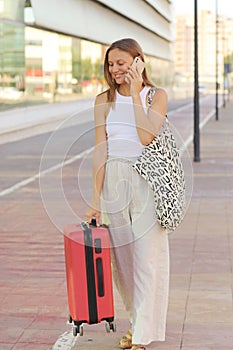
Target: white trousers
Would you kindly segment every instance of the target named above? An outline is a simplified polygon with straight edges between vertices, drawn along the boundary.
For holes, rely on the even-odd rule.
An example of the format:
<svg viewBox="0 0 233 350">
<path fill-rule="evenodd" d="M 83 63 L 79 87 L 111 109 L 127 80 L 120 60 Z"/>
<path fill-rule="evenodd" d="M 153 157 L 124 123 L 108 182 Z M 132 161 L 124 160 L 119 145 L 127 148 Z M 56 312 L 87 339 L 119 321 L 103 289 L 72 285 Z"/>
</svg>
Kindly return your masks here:
<svg viewBox="0 0 233 350">
<path fill-rule="evenodd" d="M 154 208 L 154 204 L 153 193 L 146 182 L 131 166 L 131 160 L 114 158 L 107 161 L 103 192 L 103 196 L 105 207 L 110 223 L 110 231 L 112 247 L 112 260 L 114 281 L 123 301 L 129 316 L 129 319 L 132 324 L 133 344 L 141 344 L 146 345 L 153 341 L 164 341 L 165 337 L 169 284 L 169 253 L 168 236 L 165 230 L 156 221 L 156 216 Z"/>
</svg>

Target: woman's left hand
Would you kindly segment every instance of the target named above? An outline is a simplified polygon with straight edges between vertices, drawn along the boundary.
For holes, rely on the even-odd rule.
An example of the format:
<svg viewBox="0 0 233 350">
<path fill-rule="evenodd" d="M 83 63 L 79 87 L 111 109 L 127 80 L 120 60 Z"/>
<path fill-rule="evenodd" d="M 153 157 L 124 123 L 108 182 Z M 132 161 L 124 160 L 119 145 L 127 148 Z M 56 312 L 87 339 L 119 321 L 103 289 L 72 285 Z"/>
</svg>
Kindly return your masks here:
<svg viewBox="0 0 233 350">
<path fill-rule="evenodd" d="M 131 66 L 128 69 L 127 74 L 126 72 L 126 77 L 129 82 L 130 88 L 130 93 L 132 96 L 135 95 L 139 94 L 141 90 L 143 81 L 142 76 L 137 70 L 137 69 Z"/>
</svg>

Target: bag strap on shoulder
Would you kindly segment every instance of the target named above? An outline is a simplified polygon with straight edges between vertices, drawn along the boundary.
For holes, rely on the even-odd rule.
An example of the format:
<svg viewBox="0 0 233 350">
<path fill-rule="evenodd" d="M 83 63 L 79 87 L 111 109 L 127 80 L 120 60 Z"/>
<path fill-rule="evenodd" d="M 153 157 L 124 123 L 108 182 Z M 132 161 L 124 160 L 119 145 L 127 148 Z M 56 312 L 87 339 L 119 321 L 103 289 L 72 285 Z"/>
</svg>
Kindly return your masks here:
<svg viewBox="0 0 233 350">
<path fill-rule="evenodd" d="M 152 103 L 153 97 L 157 89 L 156 87 L 152 87 L 152 89 L 151 87 L 148 93 L 147 100 L 149 107 L 153 104 Z M 166 121 L 168 117 L 168 116 L 166 113 Z"/>
<path fill-rule="evenodd" d="M 153 97 L 155 93 L 157 88 L 156 87 L 152 87 L 152 89 L 151 87 L 148 93 L 147 100 L 149 106 L 153 105 L 152 104 Z"/>
</svg>

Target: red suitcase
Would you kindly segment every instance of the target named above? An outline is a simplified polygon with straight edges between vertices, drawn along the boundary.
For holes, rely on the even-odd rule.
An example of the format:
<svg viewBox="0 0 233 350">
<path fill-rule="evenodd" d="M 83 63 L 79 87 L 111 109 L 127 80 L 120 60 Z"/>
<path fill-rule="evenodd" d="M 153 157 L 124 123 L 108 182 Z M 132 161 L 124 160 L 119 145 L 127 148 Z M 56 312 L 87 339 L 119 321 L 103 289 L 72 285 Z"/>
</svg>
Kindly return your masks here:
<svg viewBox="0 0 233 350">
<path fill-rule="evenodd" d="M 83 222 L 80 226 L 74 225 L 66 225 L 64 232 L 64 241 L 66 268 L 67 287 L 69 311 L 69 322 L 73 324 L 73 335 L 83 334 L 83 323 L 94 324 L 99 323 L 106 319 L 106 329 L 109 333 L 111 329 L 115 332 L 114 313 L 112 280 L 109 232 L 106 226 L 96 227 L 94 219 L 91 225 Z"/>
</svg>

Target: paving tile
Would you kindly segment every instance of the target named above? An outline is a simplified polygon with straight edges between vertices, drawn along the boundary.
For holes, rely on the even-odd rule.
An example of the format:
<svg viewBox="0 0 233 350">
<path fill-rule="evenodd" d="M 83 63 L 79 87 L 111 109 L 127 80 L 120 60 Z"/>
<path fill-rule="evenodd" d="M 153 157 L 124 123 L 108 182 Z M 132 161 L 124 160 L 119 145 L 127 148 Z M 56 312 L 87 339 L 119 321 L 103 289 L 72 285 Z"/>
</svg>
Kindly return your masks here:
<svg viewBox="0 0 233 350">
<path fill-rule="evenodd" d="M 198 346 L 198 350 L 221 350 L 219 349 L 228 350 L 232 350 L 232 346 L 230 345 L 228 346 L 224 345 L 224 348 L 219 348 L 219 345 L 211 344 L 213 345 L 206 345 L 203 347 L 199 345 L 191 346 L 182 346 L 182 350 L 197 350 L 197 346 Z"/>
<path fill-rule="evenodd" d="M 18 315 L 13 314 L 9 314 L 9 312 L 5 313 L 7 314 L 0 313 L 0 328 L 26 328 L 30 326 L 35 318 L 35 315 L 33 314 L 21 314 L 23 315 L 17 314 Z"/>
<path fill-rule="evenodd" d="M 202 252 L 200 251 L 209 252 L 220 253 L 224 253 L 228 251 L 228 245 L 229 245 L 227 233 L 221 232 L 221 235 L 211 237 L 211 240 L 209 235 L 204 237 L 202 236 L 198 236 L 195 243 L 195 251 Z"/>
<path fill-rule="evenodd" d="M 195 254 L 193 264 L 193 270 L 192 268 L 193 273 L 224 273 L 230 273 L 231 271 L 231 265 L 228 253 L 227 251 L 225 254 L 218 252 L 209 252 L 205 251 L 207 252 L 195 252 Z"/>
<path fill-rule="evenodd" d="M 5 297 L 9 295 L 9 294 L 12 290 L 14 288 L 13 284 L 11 287 L 8 283 L 7 286 L 5 282 L 3 284 L 3 281 L 1 281 L 0 286 L 0 297 L 1 299 L 5 299 Z"/>
<path fill-rule="evenodd" d="M 61 332 L 58 331 L 60 330 L 42 329 L 25 329 L 18 340 L 17 343 L 34 343 L 51 345 L 55 343 Z"/>
<path fill-rule="evenodd" d="M 177 273 L 177 274 L 172 271 L 171 275 L 170 278 L 170 289 L 173 290 L 177 290 L 175 289 L 182 290 L 188 290 L 190 283 L 190 276 L 187 274 L 183 273 Z M 170 269 L 172 270 L 172 268 Z"/>
<path fill-rule="evenodd" d="M 189 294 L 187 310 L 186 321 L 192 323 L 209 324 L 211 325 L 217 323 L 215 322 L 228 324 L 233 321 L 232 300 L 232 291 L 230 288 L 229 290 L 209 291 L 210 290 L 196 291 L 190 291 Z"/>
<path fill-rule="evenodd" d="M 48 285 L 46 288 L 41 288 L 41 284 L 38 279 L 38 282 L 34 284 L 29 283 L 28 278 L 27 279 L 22 281 L 23 282 L 19 284 L 17 288 L 17 295 L 22 295 L 37 296 L 38 298 L 41 296 L 56 295 L 60 294 L 59 293 L 58 289 L 61 289 L 60 292 L 61 295 L 65 295 L 66 291 L 65 287 L 64 287 L 63 283 L 56 283 Z M 10 289 L 10 292 L 7 293 L 7 295 L 16 293 L 14 289 Z"/>
<path fill-rule="evenodd" d="M 12 327 L 10 328 L 6 327 L 4 328 L 0 328 L 0 338 L 2 343 L 8 343 L 13 344 L 17 342 L 20 337 L 23 333 L 24 332 L 24 328 L 16 327 Z"/>
<path fill-rule="evenodd" d="M 40 294 L 39 291 L 35 294 L 29 293 L 25 301 L 25 294 L 14 294 L 12 293 L 7 296 L 1 306 L 1 312 L 6 314 L 7 313 L 16 314 L 20 315 L 21 314 L 28 314 L 28 313 L 36 315 L 39 313 L 44 312 L 46 313 L 54 311 L 54 313 L 57 312 L 57 315 L 60 316 L 64 314 L 64 309 L 67 304 L 67 298 L 66 294 L 57 296 L 54 294 L 47 295 Z"/>
<path fill-rule="evenodd" d="M 178 257 L 180 258 L 173 257 L 171 254 L 170 261 L 171 266 L 170 270 L 172 274 L 185 274 L 190 275 L 192 271 L 192 261 L 191 256 L 189 257 Z"/>
<path fill-rule="evenodd" d="M 66 326 L 66 322 L 67 320 L 63 317 L 54 317 L 49 315 L 39 314 L 33 321 L 28 328 L 40 330 L 41 329 L 59 330 L 62 334 L 62 332 Z"/>
<path fill-rule="evenodd" d="M 218 292 L 225 291 L 231 291 L 232 275 L 229 271 L 228 273 L 194 273 L 192 274 L 191 285 L 191 290 L 193 291 L 198 290 L 202 290 L 206 293 L 208 293 L 208 291 L 214 291 Z"/>
<path fill-rule="evenodd" d="M 3 350 L 13 350 L 14 345 L 13 344 L 5 343 L 4 343 L 0 341 L 0 349 Z"/>
<path fill-rule="evenodd" d="M 216 324 L 208 325 L 199 324 L 199 325 L 187 323 L 184 330 L 183 341 L 183 348 L 194 347 L 203 348 L 208 347 L 212 350 L 212 348 L 222 350 L 232 347 L 233 340 L 232 325 L 228 324 L 214 323 Z"/>
<path fill-rule="evenodd" d="M 29 342 L 30 343 L 21 343 L 15 344 L 13 348 L 11 349 L 14 350 L 50 350 L 51 348 L 52 347 L 47 345 L 49 344 L 37 344 Z"/>
</svg>

